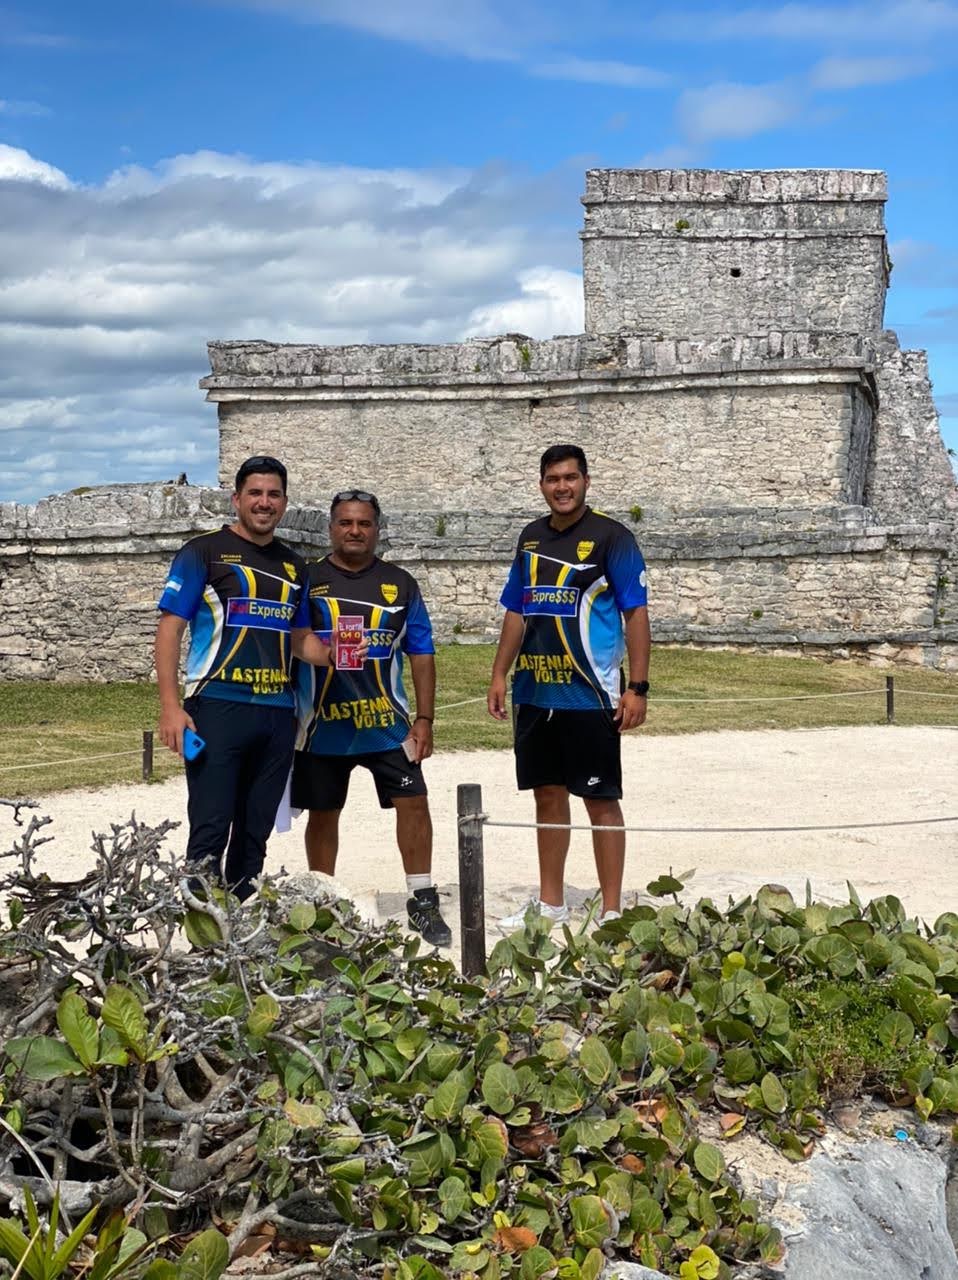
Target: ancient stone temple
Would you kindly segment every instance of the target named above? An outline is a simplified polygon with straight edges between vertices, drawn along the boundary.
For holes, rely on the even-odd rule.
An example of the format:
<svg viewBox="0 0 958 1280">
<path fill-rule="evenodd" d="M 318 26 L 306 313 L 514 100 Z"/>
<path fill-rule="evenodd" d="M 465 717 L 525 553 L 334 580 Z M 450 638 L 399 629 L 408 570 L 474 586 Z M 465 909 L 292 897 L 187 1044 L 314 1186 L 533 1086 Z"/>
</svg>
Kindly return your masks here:
<svg viewBox="0 0 958 1280">
<path fill-rule="evenodd" d="M 543 447 L 562 440 L 581 444 L 591 461 L 593 504 L 633 525 L 650 565 L 651 608 L 657 640 L 866 655 L 958 668 L 958 508 L 954 479 L 938 430 L 924 352 L 903 352 L 882 323 L 890 265 L 884 230 L 885 175 L 876 171 L 593 170 L 587 173 L 583 246 L 586 334 L 538 341 L 517 334 L 453 344 L 329 347 L 222 341 L 210 344 L 211 373 L 201 384 L 220 409 L 220 481 L 228 486 L 238 463 L 251 452 L 273 452 L 287 460 L 295 501 L 285 534 L 308 551 L 322 549 L 326 505 L 333 490 L 354 484 L 377 492 L 387 515 L 387 553 L 419 576 L 442 638 L 485 639 L 496 634 L 498 592 L 522 522 L 541 510 L 536 465 Z M 0 600 L 16 598 L 16 582 L 69 585 L 76 599 L 72 636 L 86 607 L 81 585 L 92 558 L 110 557 L 120 630 L 115 645 L 131 675 L 148 673 L 152 607 L 171 547 L 221 518 L 223 495 L 190 487 L 135 486 L 0 510 Z M 20 649 L 0 630 L 0 674 L 98 675 L 96 654 L 65 659 L 51 611 L 49 653 L 36 640 Z M 12 625 L 8 602 L 0 626 Z"/>
<path fill-rule="evenodd" d="M 319 502 L 342 481 L 374 487 L 388 510 L 393 553 L 423 577 L 446 632 L 492 635 L 497 594 L 516 529 L 538 507 L 537 459 L 544 446 L 560 440 L 582 444 L 591 462 L 595 504 L 633 524 L 651 565 L 653 612 L 658 640 L 889 652 L 936 664 L 955 652 L 958 630 L 946 625 L 954 556 L 955 484 L 940 437 L 923 353 L 903 351 L 881 324 L 890 267 L 884 231 L 885 174 L 874 171 L 594 170 L 587 173 L 583 240 L 586 334 L 540 342 L 518 335 L 441 346 L 319 347 L 240 342 L 211 344 L 207 394 L 220 405 L 222 480 L 252 448 L 274 449 L 289 460 L 299 498 Z"/>
</svg>

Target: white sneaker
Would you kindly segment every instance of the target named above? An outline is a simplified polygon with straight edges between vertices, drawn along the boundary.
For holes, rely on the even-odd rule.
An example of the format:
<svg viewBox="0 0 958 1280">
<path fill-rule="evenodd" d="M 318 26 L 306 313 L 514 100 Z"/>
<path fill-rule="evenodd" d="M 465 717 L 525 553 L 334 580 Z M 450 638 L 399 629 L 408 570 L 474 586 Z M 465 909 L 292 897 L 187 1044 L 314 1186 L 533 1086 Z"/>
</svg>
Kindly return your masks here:
<svg viewBox="0 0 958 1280">
<path fill-rule="evenodd" d="M 499 928 L 505 931 L 514 931 L 524 927 L 527 913 L 531 911 L 549 921 L 554 925 L 563 923 L 568 921 L 570 917 L 569 909 L 566 905 L 556 906 L 544 902 L 534 897 L 525 903 L 513 913 L 507 916 L 500 918 L 498 922 Z"/>
<path fill-rule="evenodd" d="M 622 912 L 615 910 L 610 910 L 601 914 L 597 919 L 596 926 L 600 927 L 611 922 L 622 918 Z"/>
</svg>

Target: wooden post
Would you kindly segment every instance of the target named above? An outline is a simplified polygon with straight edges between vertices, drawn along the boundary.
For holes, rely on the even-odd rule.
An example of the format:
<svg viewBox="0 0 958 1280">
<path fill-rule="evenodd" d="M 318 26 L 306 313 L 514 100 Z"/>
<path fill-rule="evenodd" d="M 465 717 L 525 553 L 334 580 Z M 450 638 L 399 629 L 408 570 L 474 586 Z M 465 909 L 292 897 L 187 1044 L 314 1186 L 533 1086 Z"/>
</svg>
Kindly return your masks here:
<svg viewBox="0 0 958 1280">
<path fill-rule="evenodd" d="M 482 802 L 481 786 L 467 783 L 457 786 L 457 805 L 462 968 L 464 975 L 470 977 L 486 973 L 483 841 Z"/>
<path fill-rule="evenodd" d="M 894 723 L 894 676 L 886 676 L 885 680 L 886 690 L 886 723 L 890 725 Z"/>
<path fill-rule="evenodd" d="M 142 744 L 142 777 L 145 782 L 151 780 L 153 772 L 153 751 L 154 735 L 152 730 L 144 730 Z"/>
</svg>

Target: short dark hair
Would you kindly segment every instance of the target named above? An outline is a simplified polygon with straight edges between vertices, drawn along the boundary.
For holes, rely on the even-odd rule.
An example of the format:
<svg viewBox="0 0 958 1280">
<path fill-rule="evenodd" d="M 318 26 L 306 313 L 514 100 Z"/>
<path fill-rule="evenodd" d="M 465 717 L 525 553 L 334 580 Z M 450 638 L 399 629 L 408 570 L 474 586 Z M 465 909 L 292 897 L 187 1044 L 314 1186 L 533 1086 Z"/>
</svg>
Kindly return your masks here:
<svg viewBox="0 0 958 1280">
<path fill-rule="evenodd" d="M 540 480 L 544 477 L 547 468 L 562 461 L 572 459 L 577 462 L 582 475 L 588 475 L 588 466 L 585 453 L 579 446 L 571 444 L 558 444 L 550 447 L 542 454 L 540 461 Z"/>
<path fill-rule="evenodd" d="M 239 493 L 246 478 L 252 474 L 274 474 L 278 476 L 281 482 L 284 496 L 287 492 L 287 470 L 283 463 L 274 457 L 267 455 L 255 455 L 246 459 L 237 470 L 235 478 L 235 492 Z"/>
<path fill-rule="evenodd" d="M 339 491 L 333 496 L 330 506 L 330 517 L 331 521 L 337 508 L 342 502 L 357 501 L 371 505 L 375 515 L 377 524 L 379 524 L 381 516 L 381 508 L 378 500 L 372 492 L 356 488 Z"/>
</svg>

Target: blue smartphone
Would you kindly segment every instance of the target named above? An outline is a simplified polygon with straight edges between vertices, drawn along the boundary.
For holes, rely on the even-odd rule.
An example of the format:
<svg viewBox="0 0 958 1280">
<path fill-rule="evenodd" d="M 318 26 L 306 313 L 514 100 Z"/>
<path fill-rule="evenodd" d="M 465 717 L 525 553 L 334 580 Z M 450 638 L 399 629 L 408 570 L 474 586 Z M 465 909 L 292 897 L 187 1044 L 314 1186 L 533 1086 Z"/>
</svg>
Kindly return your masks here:
<svg viewBox="0 0 958 1280">
<path fill-rule="evenodd" d="M 205 741 L 189 727 L 184 729 L 183 738 L 183 753 L 184 759 L 191 761 L 197 757 L 205 748 Z"/>
</svg>

